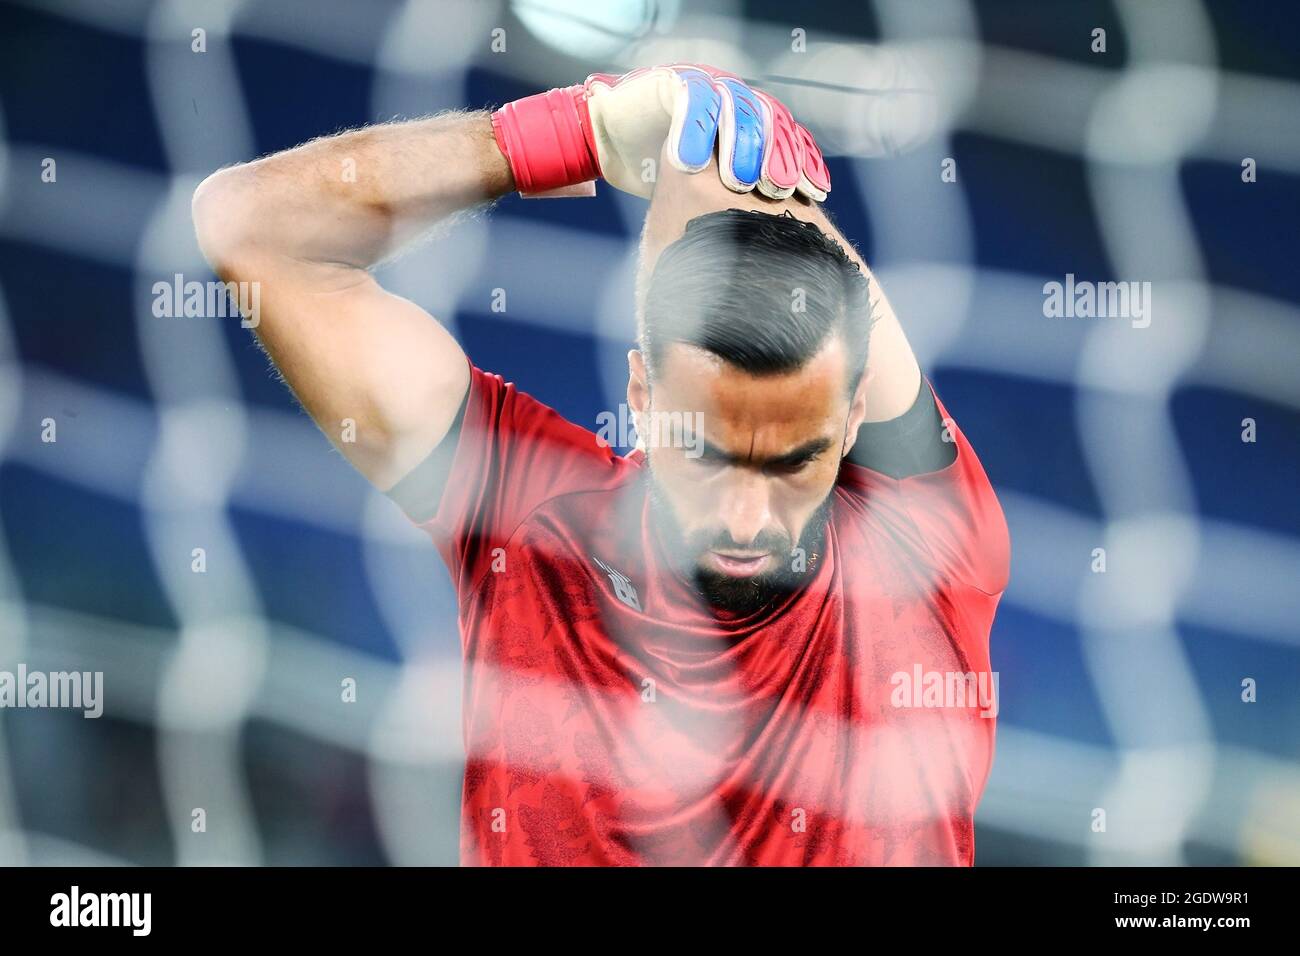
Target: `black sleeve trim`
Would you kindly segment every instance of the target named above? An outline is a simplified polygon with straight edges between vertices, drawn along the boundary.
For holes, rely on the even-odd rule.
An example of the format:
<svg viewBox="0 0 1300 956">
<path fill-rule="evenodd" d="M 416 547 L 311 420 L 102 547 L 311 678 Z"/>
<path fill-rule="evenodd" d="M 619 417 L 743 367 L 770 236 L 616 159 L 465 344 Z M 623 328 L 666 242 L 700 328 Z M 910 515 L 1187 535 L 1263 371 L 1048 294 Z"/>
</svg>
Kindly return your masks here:
<svg viewBox="0 0 1300 956">
<path fill-rule="evenodd" d="M 942 470 L 957 459 L 956 441 L 944 441 L 944 427 L 929 383 L 923 376 L 917 397 L 909 410 L 889 421 L 863 423 L 859 429 L 856 442 L 847 457 L 848 461 L 896 479 Z"/>
<path fill-rule="evenodd" d="M 471 384 L 463 397 L 450 429 L 434 450 L 391 488 L 385 494 L 398 505 L 409 518 L 417 523 L 422 523 L 431 519 L 436 515 L 456 451 L 466 412 Z"/>
</svg>

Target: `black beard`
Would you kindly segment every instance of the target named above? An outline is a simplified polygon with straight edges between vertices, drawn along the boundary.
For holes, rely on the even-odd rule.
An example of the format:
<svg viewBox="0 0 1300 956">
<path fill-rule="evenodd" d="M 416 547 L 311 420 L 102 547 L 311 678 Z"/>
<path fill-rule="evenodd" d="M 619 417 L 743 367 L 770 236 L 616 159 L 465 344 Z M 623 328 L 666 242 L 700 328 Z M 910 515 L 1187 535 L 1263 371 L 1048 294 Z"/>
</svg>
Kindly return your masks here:
<svg viewBox="0 0 1300 956">
<path fill-rule="evenodd" d="M 805 526 L 798 544 L 804 556 L 804 571 L 793 569 L 793 554 L 795 546 L 787 535 L 762 533 L 745 547 L 766 550 L 786 559 L 778 560 L 773 570 L 746 578 L 738 578 L 700 566 L 697 558 L 710 548 L 740 548 L 724 531 L 721 536 L 697 535 L 687 541 L 668 501 L 652 473 L 646 476 L 653 512 L 659 525 L 661 541 L 671 550 L 670 560 L 689 577 L 696 591 L 714 610 L 740 616 L 748 616 L 795 593 L 811 578 L 824 551 L 827 521 L 832 501 L 831 493 L 821 502 Z"/>
</svg>

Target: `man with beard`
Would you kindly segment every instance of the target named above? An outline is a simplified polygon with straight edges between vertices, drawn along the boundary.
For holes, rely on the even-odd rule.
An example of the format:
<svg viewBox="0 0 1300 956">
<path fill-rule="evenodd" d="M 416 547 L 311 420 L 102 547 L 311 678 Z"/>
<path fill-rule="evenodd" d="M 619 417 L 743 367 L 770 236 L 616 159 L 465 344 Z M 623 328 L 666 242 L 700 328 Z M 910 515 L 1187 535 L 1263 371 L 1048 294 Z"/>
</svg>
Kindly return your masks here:
<svg viewBox="0 0 1300 956">
<path fill-rule="evenodd" d="M 213 175 L 195 195 L 195 222 L 205 253 L 224 279 L 262 282 L 260 339 L 307 410 L 331 437 L 343 418 L 357 422 L 356 438 L 337 447 L 435 540 L 457 588 L 465 666 L 462 862 L 499 865 L 770 864 L 972 864 L 973 815 L 992 762 L 995 707 L 964 692 L 989 677 L 988 632 L 1009 571 L 1006 524 L 979 461 L 922 376 L 897 319 L 864 263 L 819 207 L 831 185 L 815 142 L 776 99 L 710 67 L 657 67 L 526 98 L 493 113 L 454 114 L 351 131 Z M 417 306 L 381 290 L 367 269 L 431 223 L 509 192 L 568 190 L 597 178 L 652 199 L 642 238 L 637 297 L 638 347 L 629 352 L 628 405 L 638 423 L 678 422 L 626 456 L 468 359 L 449 334 Z M 345 159 L 356 163 L 355 183 L 337 176 Z"/>
</svg>

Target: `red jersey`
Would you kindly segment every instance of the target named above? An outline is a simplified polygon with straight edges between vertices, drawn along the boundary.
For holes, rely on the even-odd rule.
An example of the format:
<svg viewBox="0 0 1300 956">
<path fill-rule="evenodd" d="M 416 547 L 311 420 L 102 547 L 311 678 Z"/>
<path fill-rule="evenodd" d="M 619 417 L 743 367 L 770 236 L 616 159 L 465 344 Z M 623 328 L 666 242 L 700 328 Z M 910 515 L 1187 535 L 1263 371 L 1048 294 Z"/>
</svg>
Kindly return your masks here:
<svg viewBox="0 0 1300 956">
<path fill-rule="evenodd" d="M 975 453 L 939 404 L 957 450 L 955 462 L 938 471 L 897 479 L 845 461 L 833 492 L 824 549 L 803 588 L 757 613 L 731 617 L 712 611 L 662 555 L 648 500 L 643 452 L 623 456 L 498 376 L 473 368 L 459 435 L 449 439 L 450 471 L 432 517 L 413 515 L 439 547 L 457 590 L 464 660 L 462 864 L 478 865 L 972 865 L 973 815 L 991 767 L 997 713 L 987 645 L 991 623 L 1008 575 L 1009 541 L 1001 509 Z"/>
</svg>

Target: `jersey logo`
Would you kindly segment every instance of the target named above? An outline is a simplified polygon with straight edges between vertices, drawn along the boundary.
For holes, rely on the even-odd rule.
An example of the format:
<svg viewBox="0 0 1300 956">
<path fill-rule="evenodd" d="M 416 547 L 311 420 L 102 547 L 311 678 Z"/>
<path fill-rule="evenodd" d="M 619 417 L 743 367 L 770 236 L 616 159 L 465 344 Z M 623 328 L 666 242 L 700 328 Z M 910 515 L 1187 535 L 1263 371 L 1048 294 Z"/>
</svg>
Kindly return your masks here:
<svg viewBox="0 0 1300 956">
<path fill-rule="evenodd" d="M 640 612 L 641 609 L 636 591 L 628 577 L 593 556 L 593 560 L 608 576 L 613 586 L 615 596 L 624 604 Z"/>
</svg>

